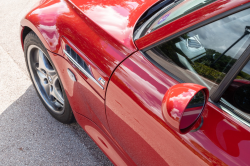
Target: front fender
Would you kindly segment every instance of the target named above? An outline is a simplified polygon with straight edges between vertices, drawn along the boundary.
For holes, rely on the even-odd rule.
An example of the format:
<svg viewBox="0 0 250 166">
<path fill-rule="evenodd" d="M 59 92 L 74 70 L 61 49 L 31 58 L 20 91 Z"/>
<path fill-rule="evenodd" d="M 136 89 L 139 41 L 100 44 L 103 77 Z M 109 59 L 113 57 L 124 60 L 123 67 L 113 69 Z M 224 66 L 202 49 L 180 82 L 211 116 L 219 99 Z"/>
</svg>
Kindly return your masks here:
<svg viewBox="0 0 250 166">
<path fill-rule="evenodd" d="M 24 51 L 24 41 L 26 34 L 27 36 L 27 32 L 29 32 L 31 30 L 37 35 L 45 47 L 48 49 L 50 48 L 47 42 L 44 38 L 41 33 L 35 25 L 33 24 L 28 20 L 24 18 L 21 21 L 20 34 L 22 47 Z"/>
<path fill-rule="evenodd" d="M 60 48 L 60 34 L 58 31 L 58 27 L 60 23 L 60 16 L 67 13 L 68 14 L 70 10 L 65 1 L 56 0 L 52 1 L 46 0 L 42 0 L 21 20 L 21 38 L 22 44 L 23 46 L 23 41 L 25 37 L 24 29 L 26 28 L 30 29 L 35 32 L 42 42 L 47 49 L 55 53 L 57 53 Z"/>
</svg>

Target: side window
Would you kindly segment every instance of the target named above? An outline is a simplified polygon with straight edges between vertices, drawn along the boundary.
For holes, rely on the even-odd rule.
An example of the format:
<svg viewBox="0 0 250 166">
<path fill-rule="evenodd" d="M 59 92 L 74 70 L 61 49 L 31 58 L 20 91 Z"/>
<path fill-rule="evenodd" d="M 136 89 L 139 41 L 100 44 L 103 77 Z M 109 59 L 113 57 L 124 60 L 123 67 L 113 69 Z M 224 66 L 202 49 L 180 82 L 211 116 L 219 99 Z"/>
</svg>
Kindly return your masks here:
<svg viewBox="0 0 250 166">
<path fill-rule="evenodd" d="M 162 0 L 164 1 L 159 1 L 159 6 L 153 6 L 159 9 L 153 11 L 157 13 L 153 14 L 148 16 L 150 17 L 144 17 L 144 15 L 142 17 L 138 22 L 135 28 L 136 30 L 134 34 L 134 40 L 136 40 L 143 36 L 148 34 L 173 21 L 179 18 L 203 7 L 217 0 L 166 0 Z M 151 8 L 145 14 L 146 15 L 154 10 L 155 9 Z M 159 7 L 164 4 L 166 6 L 164 7 Z"/>
<path fill-rule="evenodd" d="M 236 108 L 231 107 L 235 113 L 239 115 L 243 118 L 247 119 L 249 122 L 250 118 L 250 74 L 250 61 L 249 61 L 232 82 L 224 93 L 222 97 L 222 101 L 223 99 L 225 100 L 229 103 L 235 107 Z"/>
<path fill-rule="evenodd" d="M 205 86 L 210 90 L 218 85 L 222 80 L 237 60 L 249 45 L 250 43 L 250 9 L 247 9 L 214 22 L 166 42 L 158 45 L 145 52 L 150 60 L 158 65 L 165 71 L 173 75 L 183 82 L 199 84 Z"/>
<path fill-rule="evenodd" d="M 183 16 L 188 14 L 205 6 L 215 1 L 216 0 L 191 0 L 187 1 L 181 0 L 177 0 L 171 5 L 166 7 L 166 9 L 162 11 L 158 14 L 149 22 L 142 35 L 145 35 L 152 32 L 169 23 Z"/>
</svg>

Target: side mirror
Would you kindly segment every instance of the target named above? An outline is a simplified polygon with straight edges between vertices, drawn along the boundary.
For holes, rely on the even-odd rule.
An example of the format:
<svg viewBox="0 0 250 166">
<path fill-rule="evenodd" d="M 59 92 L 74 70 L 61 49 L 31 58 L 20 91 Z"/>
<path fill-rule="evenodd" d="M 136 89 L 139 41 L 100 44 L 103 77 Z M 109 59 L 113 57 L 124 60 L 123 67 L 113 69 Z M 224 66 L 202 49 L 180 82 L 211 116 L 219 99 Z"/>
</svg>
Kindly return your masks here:
<svg viewBox="0 0 250 166">
<path fill-rule="evenodd" d="M 209 92 L 207 88 L 203 86 L 191 83 L 181 83 L 183 84 L 178 84 L 169 88 L 164 97 L 162 103 L 162 108 L 163 116 L 167 124 L 173 129 L 178 132 L 182 134 L 189 132 L 196 123 L 199 118 L 201 115 L 204 109 L 209 97 Z"/>
</svg>

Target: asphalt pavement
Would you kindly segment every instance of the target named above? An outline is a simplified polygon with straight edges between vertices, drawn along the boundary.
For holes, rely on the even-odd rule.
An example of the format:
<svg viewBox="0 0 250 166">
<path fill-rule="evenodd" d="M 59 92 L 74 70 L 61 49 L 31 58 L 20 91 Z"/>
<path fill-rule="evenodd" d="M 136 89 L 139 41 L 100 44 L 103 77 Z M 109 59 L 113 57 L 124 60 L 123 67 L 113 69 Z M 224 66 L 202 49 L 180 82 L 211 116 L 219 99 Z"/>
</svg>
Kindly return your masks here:
<svg viewBox="0 0 250 166">
<path fill-rule="evenodd" d="M 55 120 L 46 110 L 40 101 L 28 75 L 25 64 L 24 57 L 20 42 L 19 32 L 20 20 L 31 8 L 38 0 L 0 0 L 0 165 L 86 165 L 113 165 L 110 161 L 77 123 L 66 125 Z"/>
</svg>

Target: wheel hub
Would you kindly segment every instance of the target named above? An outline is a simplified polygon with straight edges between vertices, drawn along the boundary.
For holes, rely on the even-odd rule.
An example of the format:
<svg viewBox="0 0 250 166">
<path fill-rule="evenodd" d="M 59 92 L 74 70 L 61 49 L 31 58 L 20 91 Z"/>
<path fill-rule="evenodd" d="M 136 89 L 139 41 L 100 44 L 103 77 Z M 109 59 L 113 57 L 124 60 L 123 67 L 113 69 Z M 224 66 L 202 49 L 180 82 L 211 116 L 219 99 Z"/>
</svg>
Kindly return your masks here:
<svg viewBox="0 0 250 166">
<path fill-rule="evenodd" d="M 49 75 L 47 75 L 47 80 L 48 78 L 49 83 L 52 83 L 53 80 L 51 76 Z"/>
<path fill-rule="evenodd" d="M 49 60 L 43 52 L 37 46 L 31 45 L 28 50 L 28 59 L 29 59 L 28 63 L 32 78 L 37 89 L 40 95 L 48 107 L 53 111 L 58 114 L 62 114 L 64 110 L 64 100 L 63 93 L 59 80 L 59 78 L 54 68 L 51 64 Z"/>
</svg>

